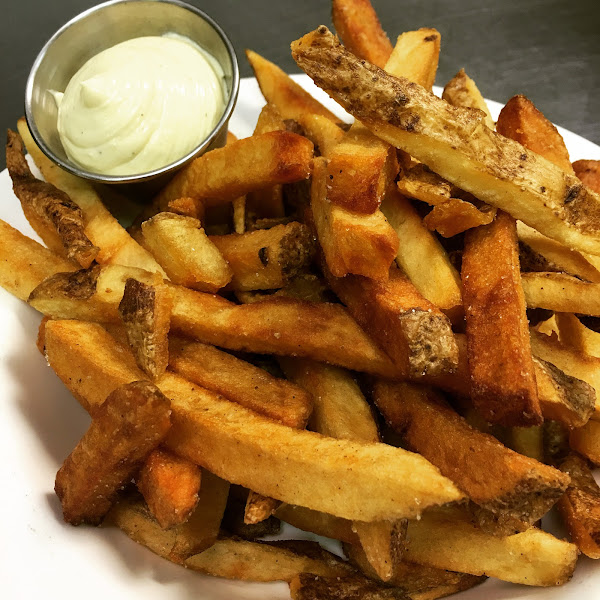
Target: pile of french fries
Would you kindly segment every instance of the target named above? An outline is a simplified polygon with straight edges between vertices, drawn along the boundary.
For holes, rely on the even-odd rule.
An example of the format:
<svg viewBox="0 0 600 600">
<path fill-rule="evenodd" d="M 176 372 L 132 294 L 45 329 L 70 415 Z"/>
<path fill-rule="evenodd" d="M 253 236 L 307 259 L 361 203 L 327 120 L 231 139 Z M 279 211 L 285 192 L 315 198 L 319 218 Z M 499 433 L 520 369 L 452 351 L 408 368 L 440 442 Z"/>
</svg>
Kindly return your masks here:
<svg viewBox="0 0 600 600">
<path fill-rule="evenodd" d="M 580 553 L 600 559 L 600 490 L 590 470 L 600 464 L 600 335 L 593 317 L 600 317 L 600 162 L 571 162 L 559 132 L 526 97 L 511 98 L 494 124 L 481 93 L 462 69 L 446 86 L 441 100 L 431 94 L 440 52 L 440 35 L 434 28 L 405 32 L 393 47 L 368 0 L 333 0 L 333 21 L 341 41 L 323 25 L 292 44 L 292 54 L 302 69 L 357 120 L 348 127 L 268 60 L 249 50 L 248 57 L 266 101 L 253 134 L 196 159 L 161 190 L 127 231 L 111 216 L 94 187 L 53 165 L 36 146 L 23 120 L 7 140 L 7 165 L 24 213 L 45 247 L 0 221 L 0 285 L 44 315 L 36 343 L 52 368 L 92 418 L 90 427 L 57 474 L 55 488 L 67 523 L 115 526 L 162 557 L 203 574 L 253 581 L 286 581 L 295 600 L 359 597 L 431 600 L 473 587 L 489 577 L 531 586 L 560 586 L 572 577 Z M 279 531 L 281 522 L 342 542 L 344 559 L 312 542 L 261 540 Z M 560 540 L 540 528 L 540 520 L 555 505 L 571 539 Z M 35 179 L 23 154 L 23 143 L 46 180 Z"/>
</svg>

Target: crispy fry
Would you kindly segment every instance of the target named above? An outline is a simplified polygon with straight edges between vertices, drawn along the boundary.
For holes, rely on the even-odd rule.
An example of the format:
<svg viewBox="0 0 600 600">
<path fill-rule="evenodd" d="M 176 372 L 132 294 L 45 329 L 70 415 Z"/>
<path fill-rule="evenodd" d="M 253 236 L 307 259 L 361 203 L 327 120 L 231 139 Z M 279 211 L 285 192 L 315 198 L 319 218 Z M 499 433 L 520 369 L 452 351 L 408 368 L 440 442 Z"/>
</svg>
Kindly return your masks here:
<svg viewBox="0 0 600 600">
<path fill-rule="evenodd" d="M 370 444 L 327 438 L 317 434 L 280 425 L 167 372 L 157 382 L 162 392 L 171 399 L 173 428 L 165 443 L 168 448 L 229 481 L 278 499 L 347 518 L 366 521 L 402 518 L 419 514 L 428 506 L 461 500 L 463 496 L 452 483 L 420 456 L 382 444 Z M 126 350 L 96 324 L 71 321 L 49 321 L 46 325 L 46 349 L 48 361 L 73 394 L 87 406 L 95 404 L 102 390 L 135 379 L 139 372 L 131 358 L 125 361 Z M 371 469 L 375 462 L 379 468 Z"/>
<path fill-rule="evenodd" d="M 170 289 L 164 284 L 149 286 L 130 277 L 126 282 L 122 299 L 119 305 L 119 312 L 125 326 L 128 340 L 136 358 L 137 363 L 143 371 L 153 379 L 157 379 L 165 370 L 169 362 L 168 347 L 168 337 L 172 304 Z"/>
<path fill-rule="evenodd" d="M 541 423 L 542 419 L 536 385 L 528 332 L 528 326 L 519 269 L 516 224 L 511 216 L 500 211 L 493 223 L 469 231 L 465 238 L 461 275 L 463 284 L 463 297 L 465 309 L 469 368 L 471 375 L 471 397 L 476 408 L 487 421 L 504 425 L 527 426 Z"/>
<path fill-rule="evenodd" d="M 279 500 L 250 491 L 248 496 L 244 514 L 244 523 L 248 525 L 254 525 L 266 520 L 274 514 L 277 509 L 281 504 Z"/>
<path fill-rule="evenodd" d="M 569 439 L 569 443 L 572 449 L 585 457 L 597 466 L 600 466 L 600 421 L 590 420 L 582 427 L 572 430 Z"/>
<path fill-rule="evenodd" d="M 262 93 L 268 103 L 274 105 L 284 119 L 294 119 L 299 120 L 303 115 L 314 114 L 322 116 L 336 123 L 341 121 L 335 115 L 314 98 L 277 66 L 252 50 L 246 50 L 246 56 L 253 70 Z"/>
<path fill-rule="evenodd" d="M 170 369 L 196 384 L 213 391 L 252 410 L 290 427 L 304 428 L 312 409 L 312 397 L 300 387 L 288 381 L 274 377 L 262 369 L 209 345 L 172 337 L 170 345 Z"/>
<path fill-rule="evenodd" d="M 481 225 L 488 225 L 493 221 L 496 215 L 496 209 L 485 205 L 481 210 L 471 203 L 457 198 L 452 198 L 445 202 L 434 206 L 430 213 L 427 214 L 423 221 L 430 230 L 434 230 L 444 237 L 451 237 L 458 234 Z"/>
<path fill-rule="evenodd" d="M 485 125 L 493 131 L 495 125 L 486 102 L 474 81 L 466 74 L 462 68 L 446 85 L 443 91 L 442 98 L 454 106 L 458 107 L 479 109 L 485 113 Z"/>
<path fill-rule="evenodd" d="M 407 197 L 416 199 L 434 206 L 440 204 L 445 203 L 460 194 L 460 190 L 438 175 L 421 162 L 406 169 L 403 169 L 397 183 L 399 191 Z"/>
<path fill-rule="evenodd" d="M 214 292 L 231 282 L 233 273 L 226 261 L 201 227 L 199 220 L 162 211 L 141 225 L 145 244 L 165 270 L 173 282 L 203 291 Z"/>
<path fill-rule="evenodd" d="M 600 197 L 585 187 L 578 179 L 517 143 L 489 130 L 483 122 L 483 113 L 453 107 L 406 80 L 394 78 L 371 64 L 362 62 L 343 48 L 324 25 L 292 44 L 293 55 L 300 67 L 308 73 L 318 85 L 378 136 L 422 161 L 440 175 L 483 201 L 502 209 L 548 236 L 576 249 L 600 255 Z"/>
<path fill-rule="evenodd" d="M 575 315 L 564 313 L 556 313 L 555 317 L 559 330 L 559 337 L 561 342 L 579 352 L 580 353 L 600 358 L 600 334 L 586 327 Z"/>
<path fill-rule="evenodd" d="M 382 212 L 396 232 L 400 241 L 396 261 L 399 266 L 409 278 L 418 291 L 428 300 L 441 309 L 452 318 L 462 313 L 462 302 L 460 277 L 450 262 L 447 254 L 437 239 L 423 224 L 422 220 L 415 210 L 405 198 L 394 190 L 390 190 L 386 195 L 381 207 Z"/>
<path fill-rule="evenodd" d="M 23 142 L 18 134 L 9 129 L 6 151 L 7 167 L 13 183 L 13 191 L 20 201 L 23 212 L 30 224 L 50 249 L 78 263 L 84 268 L 88 268 L 98 253 L 98 248 L 93 245 L 85 234 L 85 225 L 82 211 L 66 194 L 51 184 L 37 179 L 32 174 L 23 153 Z"/>
<path fill-rule="evenodd" d="M 508 449 L 491 436 L 473 429 L 435 393 L 426 388 L 407 383 L 390 383 L 378 381 L 375 386 L 375 402 L 389 424 L 402 435 L 409 448 L 418 452 L 432 462 L 479 506 L 494 513 L 499 520 L 521 521 L 531 526 L 550 509 L 566 489 L 569 480 L 557 470 Z"/>
<path fill-rule="evenodd" d="M 210 241 L 214 244 L 228 264 L 233 274 L 230 287 L 237 291 L 246 291 L 281 288 L 297 274 L 308 267 L 314 255 L 314 241 L 308 227 L 297 222 L 292 222 L 286 225 L 278 225 L 269 229 L 255 231 L 242 234 L 232 234 L 224 236 L 211 236 Z"/>
<path fill-rule="evenodd" d="M 383 30 L 370 0 L 332 0 L 332 20 L 337 33 L 347 48 L 359 57 L 383 68 L 391 55 L 393 50 L 391 42 Z"/>
<path fill-rule="evenodd" d="M 313 146 L 310 141 L 296 134 L 283 131 L 274 131 L 265 134 L 254 136 L 236 141 L 222 148 L 213 150 L 194 160 L 191 164 L 180 171 L 174 178 L 159 194 L 155 200 L 155 204 L 160 207 L 166 206 L 169 201 L 183 196 L 202 199 L 207 206 L 229 202 L 242 195 L 261 188 L 306 179 L 310 174 L 310 165 L 313 153 Z"/>
<path fill-rule="evenodd" d="M 171 426 L 169 401 L 155 386 L 145 381 L 136 381 L 115 389 L 100 406 L 94 409 L 92 423 L 90 427 L 73 451 L 65 461 L 56 476 L 55 490 L 61 502 L 65 521 L 73 525 L 85 523 L 98 524 L 109 510 L 118 490 L 129 481 L 147 456 L 163 439 Z"/>
<path fill-rule="evenodd" d="M 330 202 L 327 197 L 328 191 L 327 161 L 323 158 L 316 158 L 314 162 L 311 190 L 311 208 L 317 235 L 329 268 L 335 276 L 340 277 L 350 273 L 381 280 L 387 280 L 389 268 L 397 253 L 399 242 L 396 234 L 380 211 L 376 211 L 370 215 L 360 215 L 347 210 Z"/>
<path fill-rule="evenodd" d="M 596 482 L 587 462 L 577 455 L 572 453 L 560 464 L 560 468 L 571 476 L 571 483 L 565 494 L 558 502 L 558 509 L 561 516 L 568 528 L 572 540 L 586 556 L 595 559 L 600 559 L 600 488 Z"/>
<path fill-rule="evenodd" d="M 402 590 L 386 586 L 364 577 L 355 575 L 344 577 L 325 577 L 307 573 L 300 573 L 293 578 L 290 583 L 290 593 L 292 600 L 332 600 L 358 598 L 367 598 L 371 600 L 406 600 L 410 597 Z"/>
<path fill-rule="evenodd" d="M 572 165 L 573 169 L 577 177 L 587 186 L 591 189 L 600 194 L 600 161 L 596 160 L 577 160 Z"/>
<path fill-rule="evenodd" d="M 198 503 L 198 494 L 201 484 L 201 469 L 189 460 L 179 457 L 164 449 L 158 448 L 149 455 L 136 479 L 136 483 L 146 502 L 151 513 L 164 530 L 185 523 Z"/>
<path fill-rule="evenodd" d="M 185 567 L 211 575 L 231 579 L 266 582 L 275 581 L 290 581 L 298 574 L 305 571 L 321 577 L 339 577 L 347 574 L 353 570 L 338 557 L 321 548 L 317 542 L 291 540 L 270 542 L 253 542 L 236 539 L 220 539 L 209 549 L 186 560 Z"/>
<path fill-rule="evenodd" d="M 305 132 L 305 137 L 311 140 L 322 156 L 328 157 L 337 145 L 344 137 L 344 130 L 325 116 L 310 113 L 299 116 L 299 121 Z"/>
<path fill-rule="evenodd" d="M 204 217 L 204 206 L 200 200 L 187 197 L 182 197 L 169 201 L 167 207 L 167 211 L 173 213 L 183 216 L 190 217 L 201 221 Z"/>
<path fill-rule="evenodd" d="M 42 173 L 46 181 L 66 193 L 75 204 L 82 210 L 86 222 L 85 234 L 92 244 L 100 249 L 94 260 L 101 264 L 117 264 L 136 267 L 165 275 L 162 269 L 150 254 L 133 239 L 110 213 L 105 207 L 100 198 L 90 183 L 64 171 L 47 158 L 35 143 L 24 118 L 18 121 L 18 129 L 29 153 Z"/>
</svg>

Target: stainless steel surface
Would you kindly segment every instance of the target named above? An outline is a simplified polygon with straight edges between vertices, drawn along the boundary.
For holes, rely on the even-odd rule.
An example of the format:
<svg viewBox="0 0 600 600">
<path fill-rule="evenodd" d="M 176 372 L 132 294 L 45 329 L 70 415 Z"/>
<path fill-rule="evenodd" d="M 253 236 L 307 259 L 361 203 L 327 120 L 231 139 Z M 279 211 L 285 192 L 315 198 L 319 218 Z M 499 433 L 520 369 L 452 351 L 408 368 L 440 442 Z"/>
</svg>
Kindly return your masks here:
<svg viewBox="0 0 600 600">
<path fill-rule="evenodd" d="M 222 29 L 207 15 L 198 9 L 177 0 L 112 0 L 81 13 L 66 24 L 46 43 L 34 63 L 27 82 L 25 97 L 25 114 L 32 133 L 39 146 L 50 159 L 72 173 L 98 183 L 127 184 L 146 182 L 157 179 L 163 180 L 194 158 L 223 143 L 228 122 L 236 102 L 239 84 L 238 65 L 233 47 Z M 227 105 L 221 118 L 209 136 L 192 151 L 174 163 L 146 173 L 127 176 L 110 176 L 89 172 L 70 161 L 66 156 L 57 131 L 57 107 L 49 90 L 63 91 L 72 77 L 85 62 L 100 52 L 119 43 L 135 37 L 161 35 L 170 32 L 185 36 L 198 44 L 216 58 L 224 71 Z"/>
</svg>

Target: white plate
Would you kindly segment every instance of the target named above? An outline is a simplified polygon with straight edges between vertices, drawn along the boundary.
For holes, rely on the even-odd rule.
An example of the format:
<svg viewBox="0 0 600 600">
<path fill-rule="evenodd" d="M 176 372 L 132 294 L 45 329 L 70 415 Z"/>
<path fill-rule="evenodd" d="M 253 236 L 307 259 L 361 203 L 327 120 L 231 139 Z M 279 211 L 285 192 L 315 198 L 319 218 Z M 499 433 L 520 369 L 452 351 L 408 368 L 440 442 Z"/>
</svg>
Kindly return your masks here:
<svg viewBox="0 0 600 600">
<path fill-rule="evenodd" d="M 103 600 L 160 599 L 181 600 L 195 598 L 218 600 L 269 598 L 274 600 L 290 598 L 286 584 L 251 584 L 205 577 L 171 564 L 131 541 L 118 530 L 70 526 L 63 523 L 59 503 L 53 491 L 55 473 L 88 426 L 89 418 L 49 368 L 34 345 L 40 319 L 39 314 L 0 288 L 0 477 L 0 597 L 12 600 L 33 598 Z M 480 587 L 457 596 L 460 600 L 473 600 L 485 596 L 487 600 L 543 598 L 547 600 L 594 600 L 600 595 L 600 564 L 595 569 L 591 561 L 584 559 L 580 563 L 573 581 L 558 589 L 536 589 L 490 580 Z M 242 79 L 238 103 L 229 128 L 240 137 L 250 135 L 264 101 L 254 79 Z M 0 217 L 28 235 L 36 237 L 24 218 L 5 169 L 0 175 Z M 600 159 L 600 147 L 572 133 L 562 130 L 573 160 L 583 158 Z M 341 116 L 343 112 L 304 76 L 293 77 Z M 489 102 L 495 117 L 501 105 Z"/>
</svg>

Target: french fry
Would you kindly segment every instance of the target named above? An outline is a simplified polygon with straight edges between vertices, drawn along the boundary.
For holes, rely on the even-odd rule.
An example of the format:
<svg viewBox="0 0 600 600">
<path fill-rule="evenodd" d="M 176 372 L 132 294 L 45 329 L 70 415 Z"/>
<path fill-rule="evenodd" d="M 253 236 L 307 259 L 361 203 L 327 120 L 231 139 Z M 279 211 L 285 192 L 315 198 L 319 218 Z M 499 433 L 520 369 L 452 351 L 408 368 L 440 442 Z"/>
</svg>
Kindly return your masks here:
<svg viewBox="0 0 600 600">
<path fill-rule="evenodd" d="M 9 129 L 6 151 L 7 167 L 13 183 L 13 190 L 20 202 L 24 214 L 30 224 L 50 249 L 78 263 L 84 268 L 88 268 L 98 253 L 98 248 L 93 245 L 85 234 L 85 226 L 82 211 L 66 194 L 51 184 L 37 179 L 32 174 L 23 153 L 23 142 L 18 134 Z"/>
<path fill-rule="evenodd" d="M 187 559 L 184 564 L 187 568 L 210 575 L 246 581 L 268 582 L 273 581 L 290 581 L 300 572 L 309 572 L 321 577 L 339 577 L 354 571 L 344 561 L 323 549 L 316 542 L 287 540 L 266 543 L 224 538 L 218 540 L 208 549 Z"/>
<path fill-rule="evenodd" d="M 348 308 L 349 312 L 356 320 L 377 342 L 391 358 L 395 365 L 402 373 L 415 377 L 453 372 L 458 363 L 458 350 L 448 317 L 421 295 L 407 277 L 399 269 L 391 268 L 388 282 L 382 283 L 356 276 L 335 277 L 325 270 L 326 278 L 331 288 Z"/>
<path fill-rule="evenodd" d="M 313 153 L 313 146 L 310 141 L 296 134 L 283 131 L 273 131 L 264 134 L 238 140 L 224 147 L 213 150 L 196 159 L 177 174 L 155 199 L 155 205 L 162 207 L 174 198 L 185 197 L 198 198 L 203 200 L 207 206 L 226 203 L 251 191 L 270 186 L 306 179 L 310 174 L 310 169 Z"/>
<path fill-rule="evenodd" d="M 426 507 L 460 500 L 464 497 L 455 486 L 422 457 L 384 444 L 370 444 L 327 438 L 311 432 L 293 429 L 276 423 L 170 373 L 166 372 L 156 384 L 171 401 L 173 429 L 164 444 L 172 451 L 200 465 L 226 480 L 289 503 L 297 504 L 346 518 L 367 521 L 403 518 L 420 514 Z M 46 325 L 46 353 L 49 362 L 57 374 L 84 406 L 92 406 L 103 400 L 102 391 L 137 378 L 139 372 L 132 357 L 123 360 L 128 351 L 98 325 L 73 321 L 49 321 Z M 375 462 L 379 468 L 371 469 Z"/>
<path fill-rule="evenodd" d="M 303 115 L 315 114 L 325 117 L 335 123 L 341 122 L 340 120 L 287 75 L 284 71 L 274 64 L 252 50 L 246 50 L 246 56 L 257 80 L 262 93 L 268 103 L 275 107 L 283 118 L 299 120 Z"/>
<path fill-rule="evenodd" d="M 245 540 L 251 541 L 268 536 L 280 534 L 281 530 L 281 521 L 276 517 L 271 515 L 257 523 L 246 524 L 244 518 L 246 503 L 251 492 L 242 488 L 239 498 L 236 487 L 231 489 L 226 510 L 222 522 L 221 529 L 234 536 L 239 537 Z M 243 492 L 247 492 L 245 496 Z"/>
<path fill-rule="evenodd" d="M 274 377 L 264 370 L 212 346 L 179 338 L 172 337 L 170 343 L 170 369 L 196 384 L 213 391 L 258 413 L 291 427 L 304 428 L 312 409 L 312 397 L 299 386 L 285 380 Z"/>
<path fill-rule="evenodd" d="M 94 188 L 86 181 L 68 173 L 53 163 L 39 148 L 34 141 L 24 118 L 18 121 L 18 129 L 29 153 L 42 173 L 46 181 L 67 194 L 74 203 L 78 205 L 83 213 L 86 222 L 85 234 L 92 244 L 100 249 L 94 260 L 101 264 L 117 264 L 136 267 L 165 275 L 162 269 L 150 254 L 136 242 L 118 222 L 105 207 Z"/>
<path fill-rule="evenodd" d="M 397 253 L 399 242 L 396 234 L 380 211 L 376 211 L 369 215 L 360 215 L 328 201 L 328 187 L 327 160 L 321 157 L 314 160 L 313 175 L 311 189 L 311 208 L 318 239 L 323 251 L 328 267 L 335 276 L 342 277 L 349 273 L 381 280 L 387 280 L 389 268 Z"/>
<path fill-rule="evenodd" d="M 425 565 L 476 575 L 485 575 L 507 581 L 526 585 L 547 586 L 562 585 L 570 579 L 576 566 L 578 551 L 576 546 L 535 528 L 516 534 L 504 537 L 489 535 L 474 527 L 467 517 L 462 517 L 452 510 L 447 511 L 438 510 L 428 512 L 418 521 L 409 521 L 406 559 Z"/>
<path fill-rule="evenodd" d="M 486 102 L 474 81 L 466 74 L 462 68 L 446 85 L 443 91 L 442 98 L 454 106 L 458 107 L 479 109 L 485 113 L 485 123 L 488 128 L 493 130 L 495 125 Z"/>
<path fill-rule="evenodd" d="M 422 220 L 416 211 L 405 198 L 394 190 L 389 190 L 381 206 L 381 210 L 397 234 L 400 241 L 396 261 L 398 265 L 408 277 L 419 292 L 429 301 L 440 308 L 452 319 L 456 318 L 463 312 L 462 307 L 461 287 L 460 278 L 456 270 L 451 264 L 447 254 L 438 240 L 424 225 Z"/>
<path fill-rule="evenodd" d="M 149 455 L 136 478 L 136 483 L 146 502 L 151 513 L 164 530 L 181 524 L 187 521 L 198 502 L 198 493 L 200 489 L 202 477 L 200 468 L 192 462 L 172 454 L 166 450 L 158 448 Z"/>
<path fill-rule="evenodd" d="M 130 277 L 126 282 L 122 299 L 119 304 L 119 312 L 124 324 L 129 344 L 136 358 L 137 363 L 143 371 L 153 379 L 157 379 L 165 370 L 169 362 L 168 349 L 168 337 L 172 304 L 172 298 L 169 288 L 163 284 L 149 286 Z"/>
<path fill-rule="evenodd" d="M 332 20 L 337 33 L 346 47 L 360 58 L 367 60 L 383 68 L 391 55 L 393 50 L 391 42 L 383 30 L 370 0 L 332 0 Z"/>
<path fill-rule="evenodd" d="M 59 272 L 71 272 L 77 270 L 77 265 L 59 256 L 47 248 L 26 236 L 0 219 L 0 286 L 8 291 L 19 299 L 26 301 L 31 293 L 43 280 L 54 275 Z"/>
<path fill-rule="evenodd" d="M 92 413 L 92 424 L 56 474 L 55 490 L 61 502 L 65 521 L 73 525 L 85 523 L 99 524 L 110 508 L 119 489 L 130 480 L 147 456 L 164 438 L 171 426 L 169 401 L 155 386 L 145 381 L 135 381 L 116 388 Z"/>
<path fill-rule="evenodd" d="M 463 297 L 465 310 L 469 368 L 471 375 L 471 397 L 478 412 L 489 422 L 514 426 L 527 426 L 540 424 L 542 419 L 536 384 L 528 332 L 528 325 L 519 269 L 517 240 L 515 219 L 501 211 L 493 223 L 469 231 L 465 238 L 461 275 L 463 284 Z"/>
<path fill-rule="evenodd" d="M 567 488 L 569 480 L 559 471 L 508 449 L 493 437 L 472 428 L 435 393 L 426 388 L 407 383 L 390 383 L 378 381 L 374 389 L 374 401 L 389 425 L 401 434 L 408 447 L 418 452 L 433 463 L 477 504 L 495 515 L 499 521 L 521 521 L 531 526 L 550 509 Z"/>
<path fill-rule="evenodd" d="M 298 120 L 305 132 L 305 136 L 313 142 L 314 146 L 318 149 L 321 156 L 329 157 L 337 145 L 344 137 L 344 130 L 336 124 L 330 119 L 322 115 L 311 113 L 299 115 Z"/>
<path fill-rule="evenodd" d="M 600 316 L 600 284 L 584 282 L 578 278 L 562 273 L 554 273 L 535 272 L 522 274 L 522 282 L 526 303 L 529 308 L 543 308 L 558 312 L 580 313 L 586 315 Z"/>
<path fill-rule="evenodd" d="M 600 421 L 593 420 L 589 420 L 583 427 L 577 428 L 571 431 L 569 438 L 569 443 L 572 449 L 584 456 L 598 467 L 600 464 Z"/>
<path fill-rule="evenodd" d="M 319 576 L 309 573 L 299 573 L 290 582 L 290 593 L 292 600 L 334 600 L 340 598 L 368 598 L 372 600 L 405 600 L 410 597 L 402 590 L 389 587 L 375 581 L 360 576 L 334 577 L 327 577 Z"/>
<path fill-rule="evenodd" d="M 580 353 L 598 358 L 600 358 L 600 334 L 588 328 L 574 315 L 566 313 L 556 313 L 555 317 L 559 330 L 559 337 L 561 342 L 574 349 Z"/>
<path fill-rule="evenodd" d="M 384 67 L 387 72 L 395 77 L 404 77 L 410 81 L 414 82 L 431 91 L 435 80 L 439 58 L 441 37 L 438 31 L 432 28 L 422 28 L 416 31 L 405 32 L 398 37 L 396 44 Z"/>
<path fill-rule="evenodd" d="M 451 198 L 443 203 L 435 205 L 431 211 L 427 214 L 423 220 L 424 223 L 430 230 L 434 230 L 444 237 L 451 237 L 468 230 L 483 225 L 488 225 L 493 221 L 496 215 L 496 209 L 485 205 L 482 209 L 478 209 L 474 204 L 465 201 L 458 198 Z"/>
<path fill-rule="evenodd" d="M 309 74 L 315 82 L 374 133 L 427 165 L 441 176 L 483 201 L 505 211 L 546 235 L 578 250 L 600 255 L 600 198 L 573 176 L 515 142 L 488 129 L 483 122 L 483 114 L 472 110 L 455 108 L 404 79 L 393 78 L 380 69 L 355 57 L 342 47 L 324 25 L 292 44 L 292 53 L 299 66 Z"/>
<path fill-rule="evenodd" d="M 162 557 L 182 565 L 187 558 L 210 547 L 216 542 L 229 491 L 229 484 L 203 468 L 201 477 L 202 481 L 197 506 L 186 522 L 164 530 L 152 515 L 143 501 L 138 495 L 130 495 L 123 498 L 110 510 L 103 524 L 119 527 L 132 539 Z"/>
<path fill-rule="evenodd" d="M 240 291 L 275 289 L 283 287 L 289 280 L 308 267 L 314 255 L 314 241 L 308 227 L 297 222 L 292 222 L 286 225 L 278 225 L 269 229 L 253 231 L 242 234 L 233 234 L 222 236 L 213 236 L 209 238 L 227 262 L 232 272 L 231 288 Z"/>
<path fill-rule="evenodd" d="M 244 523 L 248 525 L 255 525 L 260 523 L 272 516 L 281 504 L 280 501 L 270 497 L 259 494 L 251 490 L 248 495 L 244 513 Z"/>
<path fill-rule="evenodd" d="M 397 184 L 399 190 L 404 196 L 422 201 L 434 206 L 445 203 L 460 194 L 460 190 L 438 175 L 421 162 L 406 169 L 403 169 Z"/>
<path fill-rule="evenodd" d="M 231 282 L 233 273 L 226 261 L 201 227 L 199 221 L 190 217 L 185 217 L 171 213 L 161 212 L 142 224 L 142 232 L 145 245 L 153 254 L 173 282 L 203 291 L 214 292 Z"/>
<path fill-rule="evenodd" d="M 600 193 L 600 161 L 596 160 L 578 160 L 573 163 L 572 167 L 577 177 L 588 187 L 598 193 Z"/>
<path fill-rule="evenodd" d="M 569 531 L 572 540 L 585 555 L 594 559 L 600 559 L 600 488 L 596 482 L 587 462 L 576 454 L 570 454 L 560 465 L 561 470 L 569 474 L 571 478 L 571 483 L 565 494 L 558 502 L 558 510 Z"/>
</svg>

